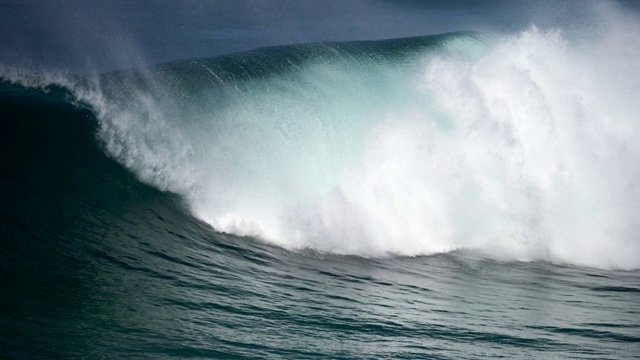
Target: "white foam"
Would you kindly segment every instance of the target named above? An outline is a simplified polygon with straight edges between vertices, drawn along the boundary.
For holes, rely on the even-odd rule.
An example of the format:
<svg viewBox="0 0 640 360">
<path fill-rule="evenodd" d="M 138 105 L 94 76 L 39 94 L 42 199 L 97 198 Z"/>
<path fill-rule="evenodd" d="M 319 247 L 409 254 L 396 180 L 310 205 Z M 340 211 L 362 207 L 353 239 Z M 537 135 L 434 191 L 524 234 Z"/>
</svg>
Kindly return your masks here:
<svg viewBox="0 0 640 360">
<path fill-rule="evenodd" d="M 515 35 L 495 38 L 490 45 L 477 46 L 473 41 L 452 43 L 449 51 L 425 54 L 420 61 L 409 60 L 400 66 L 347 59 L 338 63 L 308 63 L 289 74 L 224 85 L 225 103 L 216 98 L 221 90 L 192 94 L 147 76 L 155 91 L 129 88 L 125 100 L 106 97 L 98 81 L 79 86 L 62 75 L 44 79 L 1 68 L 0 76 L 39 88 L 51 83 L 73 89 L 79 100 L 92 105 L 101 122 L 100 136 L 108 153 L 150 184 L 182 195 L 195 215 L 223 232 L 257 237 L 290 249 L 312 248 L 323 251 L 366 256 L 423 255 L 469 248 L 503 259 L 557 261 L 605 268 L 640 269 L 640 169 L 637 165 L 640 158 L 640 79 L 639 29 L 636 20 L 623 18 L 590 37 L 570 41 L 559 31 L 544 31 L 533 27 Z"/>
<path fill-rule="evenodd" d="M 637 62 L 627 57 L 638 42 L 632 33 L 613 42 L 605 37 L 573 45 L 558 32 L 532 29 L 499 40 L 482 56 L 460 56 L 457 52 L 427 58 L 417 80 L 396 88 L 407 100 L 389 107 L 355 140 L 365 143 L 353 162 L 346 164 L 330 188 L 323 187 L 291 197 L 276 195 L 261 199 L 243 196 L 260 194 L 260 190 L 230 187 L 222 197 L 243 205 L 233 208 L 233 221 L 226 221 L 228 214 L 203 211 L 212 224 L 226 231 L 255 235 L 290 248 L 310 247 L 332 252 L 370 256 L 389 254 L 420 255 L 460 249 L 475 249 L 502 258 L 557 261 L 608 268 L 634 269 L 640 266 L 638 190 L 638 102 Z M 266 194 L 286 194 L 287 188 L 309 188 L 305 171 L 292 164 L 286 182 L 270 179 L 261 187 Z M 317 161 L 321 153 L 311 153 L 309 161 Z M 319 137 L 332 147 L 336 140 Z M 197 208 L 203 209 L 197 198 L 192 200 Z M 267 155 L 266 160 L 282 165 Z"/>
</svg>

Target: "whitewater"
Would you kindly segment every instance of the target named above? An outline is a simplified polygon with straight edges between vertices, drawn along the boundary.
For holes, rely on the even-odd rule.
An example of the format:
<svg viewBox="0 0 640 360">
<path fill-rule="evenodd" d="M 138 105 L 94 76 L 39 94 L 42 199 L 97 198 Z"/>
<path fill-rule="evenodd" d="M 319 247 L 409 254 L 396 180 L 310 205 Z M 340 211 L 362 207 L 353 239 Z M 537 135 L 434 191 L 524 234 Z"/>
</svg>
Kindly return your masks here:
<svg viewBox="0 0 640 360">
<path fill-rule="evenodd" d="M 67 88 L 78 103 L 91 108 L 100 121 L 98 136 L 108 154 L 152 186 L 180 194 L 193 214 L 222 232 L 254 237 L 291 249 L 306 249 L 364 256 L 406 255 L 417 256 L 465 249 L 501 259 L 542 260 L 607 268 L 636 269 L 640 266 L 638 167 L 638 79 L 630 75 L 640 71 L 634 46 L 638 41 L 634 23 L 602 31 L 594 38 L 570 41 L 558 30 L 541 30 L 534 27 L 510 36 L 489 36 L 467 33 L 379 42 L 305 44 L 271 48 L 217 58 L 172 63 L 143 70 L 106 74 L 88 80 L 66 75 L 33 73 L 14 68 L 2 69 L 3 78 L 26 86 Z"/>
</svg>

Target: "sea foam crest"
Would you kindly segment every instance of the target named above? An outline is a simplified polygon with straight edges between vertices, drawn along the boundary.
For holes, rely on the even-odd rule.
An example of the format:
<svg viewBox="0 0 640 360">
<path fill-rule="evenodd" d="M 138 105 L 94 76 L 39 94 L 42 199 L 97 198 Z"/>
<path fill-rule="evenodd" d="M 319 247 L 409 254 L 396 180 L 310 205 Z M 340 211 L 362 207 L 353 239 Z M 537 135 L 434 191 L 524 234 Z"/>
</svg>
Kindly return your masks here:
<svg viewBox="0 0 640 360">
<path fill-rule="evenodd" d="M 382 85 L 392 88 L 396 96 L 375 114 L 368 113 L 358 132 L 350 132 L 348 141 L 362 144 L 348 162 L 340 164 L 332 185 L 319 187 L 295 197 L 261 195 L 260 190 L 249 194 L 244 187 L 230 188 L 231 197 L 249 200 L 228 212 L 208 209 L 199 197 L 190 200 L 199 215 L 221 230 L 246 235 L 255 235 L 290 248 L 310 247 L 331 252 L 372 256 L 387 254 L 421 255 L 458 249 L 473 249 L 506 259 L 559 261 L 600 267 L 637 268 L 640 262 L 638 195 L 638 124 L 638 83 L 627 75 L 640 71 L 630 58 L 617 55 L 629 52 L 635 39 L 613 42 L 606 37 L 589 43 L 572 44 L 558 32 L 533 29 L 499 39 L 481 56 L 468 56 L 455 51 L 426 55 L 422 68 L 413 78 L 380 70 L 389 80 Z M 287 185 L 296 190 L 296 181 L 307 183 L 306 171 L 291 164 L 286 182 L 266 181 L 261 189 L 267 194 L 286 194 Z M 319 134 L 329 153 L 343 143 Z M 315 147 L 308 161 L 324 160 L 325 154 Z M 276 167 L 281 158 L 259 155 Z M 365 95 L 376 90 L 360 89 Z M 317 161 L 323 171 L 332 171 Z M 360 95 L 349 98 L 357 103 Z M 363 111 L 354 106 L 353 113 Z"/>
</svg>

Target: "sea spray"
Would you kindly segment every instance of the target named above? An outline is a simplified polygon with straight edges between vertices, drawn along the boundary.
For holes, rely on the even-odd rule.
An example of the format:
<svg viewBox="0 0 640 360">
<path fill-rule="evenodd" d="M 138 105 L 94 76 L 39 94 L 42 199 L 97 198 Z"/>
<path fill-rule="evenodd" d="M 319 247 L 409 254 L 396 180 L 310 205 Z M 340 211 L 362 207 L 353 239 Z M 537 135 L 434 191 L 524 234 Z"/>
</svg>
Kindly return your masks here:
<svg viewBox="0 0 640 360">
<path fill-rule="evenodd" d="M 634 75 L 640 68 L 629 69 L 629 60 L 624 57 L 602 61 L 602 53 L 615 57 L 616 51 L 608 40 L 572 45 L 557 31 L 546 32 L 533 28 L 518 35 L 504 38 L 486 56 L 474 63 L 444 58 L 433 59 L 426 67 L 422 92 L 434 98 L 465 140 L 458 149 L 460 162 L 466 163 L 464 178 L 472 180 L 470 188 L 487 197 L 477 213 L 475 223 L 490 222 L 491 230 L 474 232 L 476 239 L 462 243 L 511 255 L 558 260 L 597 266 L 630 268 L 638 266 L 640 250 L 636 236 L 638 219 L 638 171 L 635 165 L 639 154 L 636 140 L 638 136 L 637 103 L 628 101 L 628 93 L 638 93 L 637 81 L 630 81 L 621 72 Z M 626 36 L 625 42 L 613 46 L 628 49 L 636 40 Z M 462 214 L 472 214 L 474 209 L 469 209 Z M 463 228 L 468 224 L 462 223 L 454 227 Z"/>
<path fill-rule="evenodd" d="M 633 82 L 611 82 L 625 77 L 619 74 L 620 67 L 629 71 L 626 57 L 602 62 L 594 49 L 607 45 L 600 42 L 572 44 L 558 31 L 542 31 L 535 28 L 497 40 L 478 56 L 449 46 L 448 50 L 424 53 L 422 69 L 411 75 L 418 67 L 405 64 L 408 73 L 395 73 L 387 67 L 374 69 L 386 82 L 375 84 L 393 92 L 373 114 L 355 106 L 360 99 L 373 97 L 381 87 L 362 87 L 359 92 L 344 93 L 335 85 L 333 90 L 354 103 L 349 114 L 357 120 L 344 122 L 348 142 L 362 145 L 350 151 L 351 160 L 331 168 L 323 166 L 325 152 L 313 150 L 308 161 L 323 172 L 337 173 L 334 183 L 314 188 L 303 166 L 291 166 L 271 174 L 287 171 L 287 182 L 262 185 L 250 198 L 247 208 L 232 209 L 218 216 L 207 211 L 205 205 L 199 213 L 222 231 L 258 236 L 291 248 L 309 247 L 332 252 L 373 256 L 385 254 L 421 255 L 458 249 L 474 249 L 494 256 L 524 260 L 544 259 L 605 267 L 633 268 L 638 266 L 637 201 L 636 139 L 635 106 L 610 95 L 615 88 L 623 99 L 638 91 Z M 333 152 L 342 142 L 315 129 L 309 129 Z M 335 120 L 330 101 L 321 98 L 325 116 Z M 295 191 L 302 184 L 312 190 L 290 198 L 286 190 Z M 358 69 L 338 67 L 333 69 L 352 76 Z M 291 155 L 262 159 L 271 165 Z M 325 77 L 310 78 L 310 84 L 323 84 Z M 284 195 L 260 201 L 274 193 L 274 187 Z M 352 124 L 363 124 L 354 132 Z"/>
<path fill-rule="evenodd" d="M 634 51 L 632 35 L 574 43 L 557 31 L 544 31 L 533 28 L 513 36 L 487 38 L 467 33 L 379 42 L 316 44 L 264 49 L 225 57 L 168 64 L 151 68 L 105 74 L 93 80 L 50 79 L 3 70 L 3 79 L 41 88 L 51 84 L 67 88 L 80 103 L 93 109 L 99 120 L 98 136 L 107 153 L 145 181 L 161 189 L 180 194 L 191 211 L 219 231 L 252 236 L 292 249 L 306 248 L 360 256 L 421 255 L 467 249 L 506 259 L 560 261 L 600 267 L 633 268 L 640 266 L 640 251 L 637 238 L 638 169 L 637 120 L 637 81 L 625 74 L 637 73 L 637 62 L 624 55 Z"/>
</svg>

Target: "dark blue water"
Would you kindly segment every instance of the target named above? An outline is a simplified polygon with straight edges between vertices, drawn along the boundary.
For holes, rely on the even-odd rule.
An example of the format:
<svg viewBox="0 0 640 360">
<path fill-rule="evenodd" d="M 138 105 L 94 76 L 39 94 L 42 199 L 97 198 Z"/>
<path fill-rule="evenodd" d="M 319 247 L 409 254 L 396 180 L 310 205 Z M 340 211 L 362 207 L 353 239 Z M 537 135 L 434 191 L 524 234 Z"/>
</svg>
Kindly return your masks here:
<svg viewBox="0 0 640 360">
<path fill-rule="evenodd" d="M 503 35 L 467 32 L 376 41 L 306 43 L 85 75 L 4 64 L 0 68 L 0 357 L 12 359 L 96 358 L 430 358 L 439 359 L 540 358 L 633 359 L 640 353 L 640 218 L 637 161 L 640 157 L 637 95 L 636 24 L 634 18 L 608 12 L 608 28 L 578 39 L 563 33 L 534 28 Z M 410 4 L 383 5 L 397 17 L 421 6 Z M 459 20 L 465 7 L 439 9 Z M 157 49 L 151 42 L 140 47 L 147 57 Z M 344 40 L 309 30 L 306 36 L 327 36 L 327 40 Z M 5 1 L 4 8 L 17 12 L 18 5 Z M 69 64 L 66 55 L 48 60 Z M 253 18 L 237 15 L 229 24 Z M 228 3 L 231 13 L 245 13 Z M 270 8 L 269 18 L 283 13 Z M 104 69 L 118 62 L 105 59 Z M 246 34 L 237 36 L 255 45 Z"/>
</svg>

